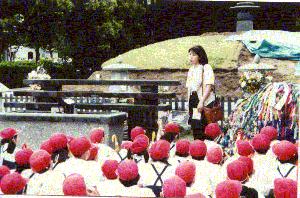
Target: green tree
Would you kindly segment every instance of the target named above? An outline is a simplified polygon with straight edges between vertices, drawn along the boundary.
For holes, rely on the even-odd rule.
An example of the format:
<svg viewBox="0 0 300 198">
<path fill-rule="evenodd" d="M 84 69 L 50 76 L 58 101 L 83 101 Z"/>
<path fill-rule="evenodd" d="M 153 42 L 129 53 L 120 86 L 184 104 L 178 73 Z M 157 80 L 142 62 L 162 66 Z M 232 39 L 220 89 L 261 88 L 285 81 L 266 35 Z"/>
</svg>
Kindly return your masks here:
<svg viewBox="0 0 300 198">
<path fill-rule="evenodd" d="M 119 42 L 115 43 L 116 45 L 114 47 L 117 53 L 118 54 L 122 53 L 131 49 L 138 47 L 145 44 L 149 38 L 147 38 L 146 33 L 146 8 L 135 0 L 117 0 L 117 5 L 115 9 L 114 13 L 118 21 L 120 21 L 122 25 L 122 28 Z"/>
<path fill-rule="evenodd" d="M 114 8 L 116 5 L 116 3 L 112 1 L 95 0 L 93 1 L 73 1 L 74 6 L 70 13 L 68 13 L 66 24 L 67 37 L 72 47 L 70 50 L 71 57 L 76 68 L 80 69 L 83 75 L 90 73 L 89 69 L 94 69 L 98 67 L 105 56 L 105 54 L 109 53 L 111 49 L 111 42 L 116 40 L 119 36 L 120 31 L 122 26 L 115 18 L 113 14 Z"/>
</svg>

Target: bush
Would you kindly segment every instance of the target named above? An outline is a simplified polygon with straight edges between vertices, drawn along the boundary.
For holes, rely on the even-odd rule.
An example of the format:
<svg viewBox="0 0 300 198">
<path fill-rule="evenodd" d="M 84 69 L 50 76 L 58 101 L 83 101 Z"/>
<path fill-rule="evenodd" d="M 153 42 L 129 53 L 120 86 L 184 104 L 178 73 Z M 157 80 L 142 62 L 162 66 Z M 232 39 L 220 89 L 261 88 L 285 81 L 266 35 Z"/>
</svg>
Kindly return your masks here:
<svg viewBox="0 0 300 198">
<path fill-rule="evenodd" d="M 46 70 L 51 77 L 52 78 L 58 78 L 62 79 L 71 78 L 76 78 L 75 71 L 73 68 L 72 64 L 66 63 L 60 64 L 62 63 L 54 63 L 48 60 L 41 60 L 37 65 L 35 62 L 29 61 L 18 61 L 12 62 L 4 61 L 0 62 L 0 68 L 1 78 L 0 82 L 7 86 L 7 87 L 12 88 L 24 87 L 23 80 L 28 78 L 27 77 L 28 73 L 35 69 L 39 66 L 42 65 Z"/>
</svg>

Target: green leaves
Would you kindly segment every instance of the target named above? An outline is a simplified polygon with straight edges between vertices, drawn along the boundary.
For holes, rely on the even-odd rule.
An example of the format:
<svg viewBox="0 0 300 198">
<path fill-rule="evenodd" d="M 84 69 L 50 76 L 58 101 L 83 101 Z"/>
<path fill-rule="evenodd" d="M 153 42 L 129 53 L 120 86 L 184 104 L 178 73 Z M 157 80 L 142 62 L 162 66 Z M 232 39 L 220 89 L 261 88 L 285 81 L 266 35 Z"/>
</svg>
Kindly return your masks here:
<svg viewBox="0 0 300 198">
<path fill-rule="evenodd" d="M 6 49 L 10 45 L 22 45 L 37 49 L 42 48 L 49 51 L 57 51 L 60 57 L 62 57 L 66 60 L 72 58 L 76 67 L 98 67 L 101 63 L 107 59 L 134 48 L 143 45 L 148 38 L 145 38 L 145 8 L 134 0 L 49 0 L 11 1 L 7 0 L 8 3 L 2 9 L 10 10 L 0 21 L 0 41 L 8 41 L 7 45 L 1 45 L 0 50 Z"/>
</svg>

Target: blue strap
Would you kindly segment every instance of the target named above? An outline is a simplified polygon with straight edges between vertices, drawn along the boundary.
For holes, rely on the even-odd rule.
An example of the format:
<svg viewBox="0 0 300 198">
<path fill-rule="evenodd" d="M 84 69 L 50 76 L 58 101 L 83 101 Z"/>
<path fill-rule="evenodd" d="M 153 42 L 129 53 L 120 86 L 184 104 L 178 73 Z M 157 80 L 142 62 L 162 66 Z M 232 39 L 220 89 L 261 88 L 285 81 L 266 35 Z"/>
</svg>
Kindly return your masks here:
<svg viewBox="0 0 300 198">
<path fill-rule="evenodd" d="M 286 174 L 284 176 L 281 172 L 279 167 L 278 165 L 277 170 L 282 177 L 282 178 L 286 178 L 291 172 L 295 167 L 296 166 L 292 166 Z"/>
<path fill-rule="evenodd" d="M 156 186 L 157 182 L 160 181 L 161 181 L 161 184 L 163 184 L 163 182 L 161 178 L 162 175 L 165 171 L 169 165 L 167 164 L 164 168 L 161 173 L 158 173 L 158 172 L 154 165 L 152 164 L 151 164 L 158 177 L 157 178 L 155 182 L 154 181 L 154 186 Z"/>
</svg>

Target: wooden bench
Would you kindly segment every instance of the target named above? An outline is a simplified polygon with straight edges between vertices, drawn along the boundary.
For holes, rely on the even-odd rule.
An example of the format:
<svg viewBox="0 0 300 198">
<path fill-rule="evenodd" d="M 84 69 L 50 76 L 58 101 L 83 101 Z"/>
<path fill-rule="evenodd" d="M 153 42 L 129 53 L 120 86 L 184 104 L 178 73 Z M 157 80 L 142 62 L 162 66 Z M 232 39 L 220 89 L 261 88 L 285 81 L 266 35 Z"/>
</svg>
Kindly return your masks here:
<svg viewBox="0 0 300 198">
<path fill-rule="evenodd" d="M 152 131 L 157 131 L 158 127 L 157 123 L 158 115 L 158 111 L 167 111 L 172 109 L 171 104 L 159 104 L 159 99 L 169 99 L 177 97 L 175 93 L 158 93 L 158 86 L 175 86 L 180 85 L 180 81 L 160 80 L 96 80 L 74 79 L 53 79 L 49 80 L 24 80 L 24 85 L 37 84 L 41 85 L 42 90 L 17 90 L 13 92 L 15 98 L 4 101 L 4 108 L 21 108 L 24 112 L 34 110 L 43 112 L 50 111 L 52 107 L 64 108 L 64 113 L 74 114 L 72 113 L 94 113 L 114 110 L 127 112 L 128 118 L 127 116 L 128 131 L 129 131 L 136 126 L 146 127 L 149 137 Z M 62 88 L 65 85 L 117 85 L 140 86 L 140 92 L 126 93 L 116 93 L 93 91 L 63 91 Z M 133 103 L 119 103 L 121 102 L 111 103 L 106 101 L 114 98 L 118 99 L 127 98 L 133 98 Z M 74 102 L 71 104 L 67 104 L 64 100 L 70 97 Z"/>
</svg>

